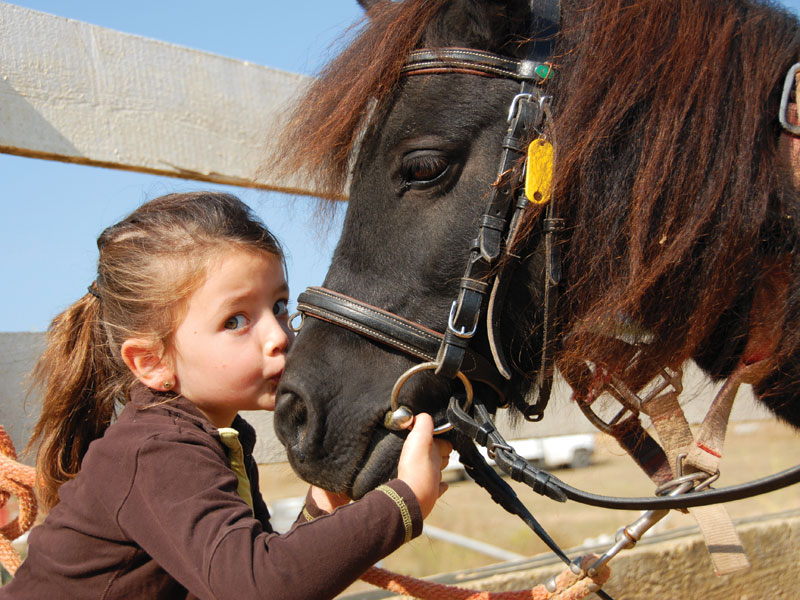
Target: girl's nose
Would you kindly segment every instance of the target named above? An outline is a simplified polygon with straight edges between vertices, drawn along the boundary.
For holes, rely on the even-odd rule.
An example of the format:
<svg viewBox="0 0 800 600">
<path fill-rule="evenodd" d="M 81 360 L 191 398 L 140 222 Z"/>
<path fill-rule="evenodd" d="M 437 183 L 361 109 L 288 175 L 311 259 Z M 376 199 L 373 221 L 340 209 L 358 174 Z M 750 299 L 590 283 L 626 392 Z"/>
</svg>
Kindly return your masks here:
<svg viewBox="0 0 800 600">
<path fill-rule="evenodd" d="M 268 325 L 264 340 L 264 354 L 268 356 L 273 356 L 286 353 L 294 337 L 293 332 L 289 329 L 287 324 L 274 318 L 269 320 L 270 321 Z"/>
</svg>

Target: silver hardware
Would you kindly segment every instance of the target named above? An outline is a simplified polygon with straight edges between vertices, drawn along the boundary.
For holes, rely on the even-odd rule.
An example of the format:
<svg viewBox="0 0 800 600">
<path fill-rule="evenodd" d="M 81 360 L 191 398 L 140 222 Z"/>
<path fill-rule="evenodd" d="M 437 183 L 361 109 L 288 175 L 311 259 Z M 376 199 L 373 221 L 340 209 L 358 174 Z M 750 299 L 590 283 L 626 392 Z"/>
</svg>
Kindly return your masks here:
<svg viewBox="0 0 800 600">
<path fill-rule="evenodd" d="M 787 116 L 789 102 L 792 88 L 795 84 L 795 76 L 800 68 L 800 63 L 795 63 L 789 70 L 786 75 L 779 109 L 779 121 L 782 127 L 794 135 L 800 135 L 800 126 L 789 123 Z"/>
<path fill-rule="evenodd" d="M 458 305 L 457 301 L 453 301 L 448 319 L 448 330 L 458 337 L 466 339 L 473 337 L 477 330 L 478 326 L 478 316 L 477 314 L 471 331 L 467 332 L 465 327 L 458 329 L 456 329 L 454 321 L 455 317 L 455 313 Z"/>
<path fill-rule="evenodd" d="M 644 397 L 642 397 L 628 387 L 623 379 L 613 374 L 607 374 L 607 381 L 595 389 L 591 398 L 586 401 L 579 399 L 578 404 L 585 416 L 600 430 L 613 435 L 611 428 L 628 416 L 638 416 L 641 411 L 647 414 L 647 405 L 662 393 L 673 393 L 680 394 L 682 390 L 682 369 L 678 368 L 674 369 L 659 366 L 660 374 L 644 390 Z M 602 394 L 607 394 L 621 406 L 618 411 L 612 418 L 606 418 L 597 413 L 592 405 Z M 641 355 L 638 351 L 631 361 L 635 360 Z"/>
<path fill-rule="evenodd" d="M 539 99 L 539 105 L 542 110 L 549 109 L 551 105 L 553 96 L 551 95 L 542 95 Z"/>
<path fill-rule="evenodd" d="M 519 102 L 523 99 L 530 101 L 534 96 L 530 93 L 520 93 L 515 95 L 510 105 L 507 121 L 510 122 L 514 119 L 517 113 Z"/>
<path fill-rule="evenodd" d="M 669 509 L 647 510 L 635 521 L 617 532 L 615 544 L 608 550 L 586 571 L 590 577 L 595 575 L 600 567 L 606 564 L 622 550 L 633 548 L 646 532 L 669 513 Z M 685 493 L 694 487 L 691 481 L 686 481 L 670 492 L 667 496 L 676 496 Z"/>
<path fill-rule="evenodd" d="M 509 445 L 505 444 L 496 444 L 490 442 L 487 448 L 487 455 L 493 460 L 495 460 L 495 451 L 498 449 L 504 450 L 510 453 L 515 452 L 514 448 Z"/>
<path fill-rule="evenodd" d="M 399 404 L 398 399 L 400 389 L 413 375 L 426 370 L 435 370 L 439 365 L 435 362 L 426 362 L 415 366 L 409 369 L 398 378 L 393 387 L 390 398 L 391 407 L 384 417 L 384 426 L 389 429 L 399 431 L 409 428 L 413 422 L 414 414 L 408 407 Z M 466 399 L 463 410 L 467 411 L 471 405 L 473 397 L 473 390 L 470 381 L 460 370 L 456 375 L 465 387 Z M 433 434 L 438 435 L 451 430 L 454 426 L 447 420 L 446 422 L 434 427 Z"/>
<path fill-rule="evenodd" d="M 693 492 L 701 491 L 707 488 L 719 478 L 720 474 L 719 470 L 711 474 L 703 471 L 699 471 L 687 474 L 683 473 L 683 462 L 687 457 L 687 452 L 676 454 L 675 463 L 675 473 L 677 473 L 677 477 L 658 486 L 655 491 L 655 495 L 665 495 L 672 489 L 680 486 L 686 482 L 699 482 L 693 485 Z M 682 512 L 688 512 L 685 508 Z"/>
<path fill-rule="evenodd" d="M 579 576 L 584 572 L 581 566 L 581 558 L 576 558 L 569 563 L 569 567 L 572 573 Z"/>
<path fill-rule="evenodd" d="M 297 333 L 301 330 L 305 320 L 305 315 L 302 311 L 297 311 L 290 316 L 288 320 L 288 327 L 292 332 Z M 294 324 L 295 319 L 299 316 L 300 318 L 300 323 L 297 325 Z"/>
<path fill-rule="evenodd" d="M 384 425 L 387 429 L 396 430 L 401 430 L 409 428 L 414 418 L 413 412 L 405 406 L 399 406 L 396 410 L 387 412 L 384 421 Z"/>
</svg>

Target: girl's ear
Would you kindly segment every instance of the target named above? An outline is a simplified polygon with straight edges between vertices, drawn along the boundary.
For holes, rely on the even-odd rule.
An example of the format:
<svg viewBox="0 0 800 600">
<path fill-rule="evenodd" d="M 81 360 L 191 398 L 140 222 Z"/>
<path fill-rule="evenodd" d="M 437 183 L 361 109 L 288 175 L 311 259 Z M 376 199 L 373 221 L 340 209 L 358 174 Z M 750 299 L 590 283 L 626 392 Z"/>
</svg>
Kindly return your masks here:
<svg viewBox="0 0 800 600">
<path fill-rule="evenodd" d="M 139 381 L 153 390 L 162 391 L 174 388 L 175 384 L 175 373 L 164 357 L 163 347 L 160 343 L 138 338 L 131 338 L 123 342 L 121 349 L 122 359 Z"/>
</svg>

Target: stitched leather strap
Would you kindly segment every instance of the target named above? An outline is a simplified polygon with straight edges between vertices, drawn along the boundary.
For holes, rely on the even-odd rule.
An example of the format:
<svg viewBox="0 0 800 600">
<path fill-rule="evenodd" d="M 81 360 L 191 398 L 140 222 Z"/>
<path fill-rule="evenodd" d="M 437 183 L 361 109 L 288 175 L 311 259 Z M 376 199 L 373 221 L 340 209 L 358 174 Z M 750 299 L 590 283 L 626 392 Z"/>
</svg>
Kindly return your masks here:
<svg viewBox="0 0 800 600">
<path fill-rule="evenodd" d="M 417 50 L 412 52 L 401 72 L 406 75 L 425 73 L 457 72 L 462 71 L 506 78 L 521 81 L 541 82 L 544 78 L 537 71 L 537 67 L 546 64 L 541 62 L 526 60 L 519 60 L 482 51 L 463 48 L 446 48 L 437 50 L 425 49 Z"/>
<path fill-rule="evenodd" d="M 308 287 L 298 298 L 298 310 L 305 315 L 337 325 L 426 361 L 434 361 L 443 338 L 443 334 L 412 322 L 397 315 L 340 293 L 321 287 Z M 488 384 L 502 400 L 505 395 L 506 382 L 496 371 L 487 359 L 467 348 L 461 370 L 470 380 Z"/>
</svg>

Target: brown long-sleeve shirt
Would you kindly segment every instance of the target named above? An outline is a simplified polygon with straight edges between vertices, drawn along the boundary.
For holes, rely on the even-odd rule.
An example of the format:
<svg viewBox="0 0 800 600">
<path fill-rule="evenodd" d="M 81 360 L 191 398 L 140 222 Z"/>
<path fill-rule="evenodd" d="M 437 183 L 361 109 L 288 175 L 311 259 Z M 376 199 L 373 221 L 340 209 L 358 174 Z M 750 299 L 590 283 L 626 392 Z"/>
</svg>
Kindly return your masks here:
<svg viewBox="0 0 800 600">
<path fill-rule="evenodd" d="M 406 484 L 398 479 L 354 502 L 279 535 L 272 531 L 266 506 L 259 491 L 257 467 L 251 453 L 256 438 L 253 429 L 239 416 L 231 426 L 239 431 L 252 490 L 253 510 L 237 495 L 237 478 L 231 470 L 218 431 L 191 403 L 183 399 L 171 399 L 166 403 L 139 385 L 117 421 L 102 438 L 91 443 L 78 476 L 60 488 L 60 501 L 42 524 L 30 531 L 28 555 L 10 583 L 0 589 L 0 600 L 56 598 L 118 599 L 199 598 L 320 599 L 334 597 L 373 564 L 422 531 L 422 517 L 416 498 Z"/>
</svg>

